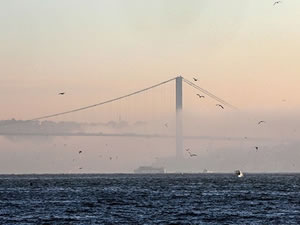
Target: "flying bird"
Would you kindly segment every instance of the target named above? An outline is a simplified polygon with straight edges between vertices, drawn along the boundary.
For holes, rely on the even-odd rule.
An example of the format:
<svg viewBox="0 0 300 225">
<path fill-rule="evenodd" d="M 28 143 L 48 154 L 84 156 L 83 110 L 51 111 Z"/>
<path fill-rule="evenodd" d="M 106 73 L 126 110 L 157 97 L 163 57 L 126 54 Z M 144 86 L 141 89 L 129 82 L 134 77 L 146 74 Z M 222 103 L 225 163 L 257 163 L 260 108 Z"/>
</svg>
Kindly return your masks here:
<svg viewBox="0 0 300 225">
<path fill-rule="evenodd" d="M 205 98 L 205 96 L 199 94 L 195 94 L 200 98 Z"/>
<path fill-rule="evenodd" d="M 281 3 L 283 1 L 275 1 L 273 4 L 274 7 L 275 5 Z"/>
<path fill-rule="evenodd" d="M 189 153 L 190 157 L 194 157 L 198 155 L 197 154 Z"/>
<path fill-rule="evenodd" d="M 263 121 L 259 121 L 258 124 L 258 125 L 262 123 L 265 123 L 265 121 L 261 120 Z"/>
<path fill-rule="evenodd" d="M 81 167 L 78 169 L 81 170 L 83 168 Z"/>
<path fill-rule="evenodd" d="M 168 123 L 165 123 L 164 125 L 167 129 L 168 127 Z"/>
<path fill-rule="evenodd" d="M 83 152 L 81 150 L 77 153 L 81 154 Z"/>
<path fill-rule="evenodd" d="M 194 81 L 198 81 L 198 79 L 197 78 L 193 78 Z"/>
<path fill-rule="evenodd" d="M 60 92 L 59 95 L 64 95 L 66 93 L 64 92 Z"/>
<path fill-rule="evenodd" d="M 216 106 L 218 106 L 222 108 L 223 109 L 225 108 L 221 105 L 220 104 L 216 104 Z"/>
<path fill-rule="evenodd" d="M 189 152 L 190 148 L 186 148 L 188 149 L 185 149 L 185 151 Z"/>
<path fill-rule="evenodd" d="M 256 146 L 255 147 L 255 148 L 257 152 L 259 148 Z"/>
</svg>

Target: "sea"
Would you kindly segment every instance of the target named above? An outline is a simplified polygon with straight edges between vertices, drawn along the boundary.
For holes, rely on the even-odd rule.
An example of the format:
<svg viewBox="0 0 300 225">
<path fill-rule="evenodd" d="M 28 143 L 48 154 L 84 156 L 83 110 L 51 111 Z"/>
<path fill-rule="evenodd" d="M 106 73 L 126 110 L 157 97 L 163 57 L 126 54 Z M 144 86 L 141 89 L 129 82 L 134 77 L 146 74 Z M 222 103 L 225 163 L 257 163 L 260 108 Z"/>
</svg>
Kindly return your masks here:
<svg viewBox="0 0 300 225">
<path fill-rule="evenodd" d="M 236 225 L 259 224 L 300 224 L 300 174 L 246 174 L 240 179 L 234 174 L 206 174 L 65 174 L 53 175 L 49 174 L 41 175 L 0 175 L 0 224 L 6 225 L 15 224 L 33 224 L 44 225 L 67 224 L 161 224 L 232 224 Z"/>
</svg>

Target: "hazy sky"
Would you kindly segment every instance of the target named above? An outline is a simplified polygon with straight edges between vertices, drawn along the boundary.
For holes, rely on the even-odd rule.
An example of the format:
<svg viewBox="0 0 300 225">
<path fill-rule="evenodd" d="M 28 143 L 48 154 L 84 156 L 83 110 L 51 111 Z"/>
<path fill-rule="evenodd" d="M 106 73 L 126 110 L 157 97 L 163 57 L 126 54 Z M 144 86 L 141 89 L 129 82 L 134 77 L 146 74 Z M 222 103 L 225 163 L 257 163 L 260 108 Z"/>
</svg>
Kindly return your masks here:
<svg viewBox="0 0 300 225">
<path fill-rule="evenodd" d="M 13 0 L 0 0 L 0 120 L 11 119 L 29 119 L 46 114 L 50 114 L 95 103 L 125 94 L 180 75 L 190 79 L 194 77 L 199 78 L 198 85 L 223 98 L 243 111 L 253 112 L 262 111 L 275 115 L 279 112 L 284 113 L 285 117 L 296 114 L 300 111 L 299 98 L 300 69 L 299 65 L 300 51 L 300 0 L 285 0 L 275 6 L 271 0 L 150 0 L 89 0 L 29 0 L 25 1 Z M 135 115 L 151 106 L 143 96 L 139 100 L 138 109 L 130 109 L 135 119 L 142 119 Z M 185 93 L 184 104 L 192 111 L 200 110 L 188 96 L 193 96 L 194 92 L 189 90 Z M 81 114 L 77 116 L 60 118 L 83 121 L 95 118 L 99 111 L 95 111 L 93 115 Z M 110 116 L 121 106 L 112 106 L 106 110 Z M 169 84 L 165 89 L 158 92 L 158 99 L 160 94 L 173 89 Z M 130 105 L 134 106 L 138 101 L 131 100 Z M 56 95 L 65 90 L 66 96 Z M 168 104 L 169 109 L 173 110 L 169 99 Z M 146 97 L 147 100 L 152 99 L 151 95 Z"/>
<path fill-rule="evenodd" d="M 155 1 L 132 0 L 82 1 L 58 0 L 44 1 L 34 0 L 22 1 L 12 0 L 8 1 L 2 0 L 0 4 L 0 64 L 1 68 L 0 85 L 1 119 L 9 119 L 13 117 L 24 119 L 104 100 L 180 75 L 189 78 L 196 76 L 200 79 L 198 84 L 242 108 L 275 108 L 281 106 L 281 99 L 287 99 L 291 108 L 299 108 L 298 100 L 300 96 L 298 85 L 300 81 L 298 60 L 300 55 L 300 0 L 287 0 L 276 6 L 269 0 L 229 0 L 225 1 L 213 0 L 193 0 L 185 1 L 173 0 Z M 68 98 L 57 100 L 56 93 L 63 90 L 69 93 Z"/>
</svg>

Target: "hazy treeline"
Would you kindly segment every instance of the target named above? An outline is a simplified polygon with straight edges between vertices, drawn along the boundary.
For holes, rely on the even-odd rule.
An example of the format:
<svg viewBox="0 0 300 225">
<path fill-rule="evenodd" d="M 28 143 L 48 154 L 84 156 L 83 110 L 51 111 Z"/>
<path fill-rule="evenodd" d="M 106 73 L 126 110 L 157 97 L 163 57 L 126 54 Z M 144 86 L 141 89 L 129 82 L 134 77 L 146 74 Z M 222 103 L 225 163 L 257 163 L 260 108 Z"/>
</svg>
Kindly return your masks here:
<svg viewBox="0 0 300 225">
<path fill-rule="evenodd" d="M 111 121 L 100 123 L 82 123 L 71 121 L 62 121 L 58 122 L 50 121 L 34 121 L 18 120 L 12 119 L 10 120 L 0 120 L 0 132 L 3 133 L 10 133 L 8 134 L 15 133 L 57 133 L 78 132 L 82 132 L 89 128 L 94 127 L 107 127 L 115 129 L 125 128 L 131 126 L 141 126 L 146 124 L 146 122 L 140 121 L 130 124 L 126 121 L 122 120 L 116 121 Z"/>
<path fill-rule="evenodd" d="M 82 131 L 82 127 L 79 123 L 73 122 L 68 122 L 64 121 L 60 122 L 46 121 L 29 121 L 10 119 L 12 120 L 4 120 L 0 121 L 0 132 L 5 133 L 60 133 L 67 132 Z"/>
</svg>

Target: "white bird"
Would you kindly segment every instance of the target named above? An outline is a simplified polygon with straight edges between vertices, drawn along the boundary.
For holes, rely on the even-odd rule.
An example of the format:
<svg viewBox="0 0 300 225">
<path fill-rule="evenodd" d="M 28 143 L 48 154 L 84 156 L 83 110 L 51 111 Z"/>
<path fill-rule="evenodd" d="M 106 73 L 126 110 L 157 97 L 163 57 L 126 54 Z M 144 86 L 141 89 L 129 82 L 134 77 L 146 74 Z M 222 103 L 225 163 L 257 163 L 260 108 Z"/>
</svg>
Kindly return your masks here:
<svg viewBox="0 0 300 225">
<path fill-rule="evenodd" d="M 236 170 L 235 173 L 239 178 L 244 176 L 242 172 L 240 170 Z"/>
</svg>

